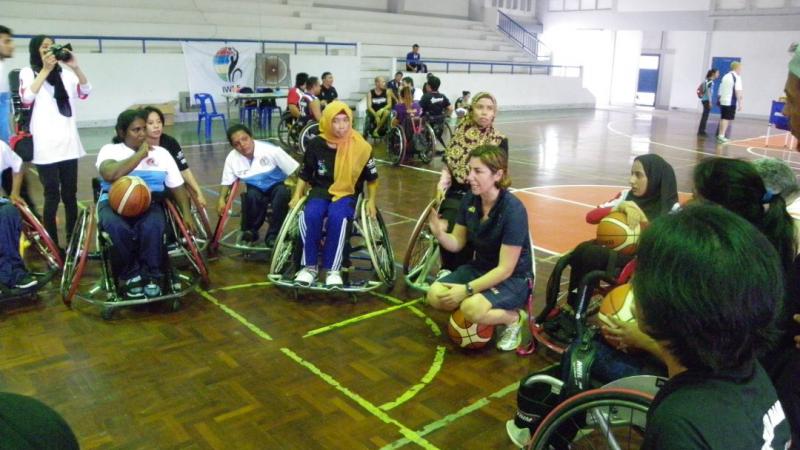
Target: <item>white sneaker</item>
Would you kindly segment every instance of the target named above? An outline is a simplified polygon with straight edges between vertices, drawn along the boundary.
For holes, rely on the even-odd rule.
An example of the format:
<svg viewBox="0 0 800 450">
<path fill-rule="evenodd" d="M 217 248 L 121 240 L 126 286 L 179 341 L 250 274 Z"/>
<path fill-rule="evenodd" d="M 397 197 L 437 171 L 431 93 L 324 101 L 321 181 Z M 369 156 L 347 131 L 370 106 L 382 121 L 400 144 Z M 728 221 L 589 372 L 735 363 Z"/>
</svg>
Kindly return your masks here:
<svg viewBox="0 0 800 450">
<path fill-rule="evenodd" d="M 452 273 L 450 270 L 446 269 L 441 269 L 436 275 L 435 279 L 438 281 L 450 274 Z"/>
<path fill-rule="evenodd" d="M 295 283 L 304 285 L 309 286 L 314 283 L 317 277 L 317 271 L 315 267 L 309 266 L 310 267 L 305 267 L 298 272 L 295 277 L 294 280 Z"/>
<path fill-rule="evenodd" d="M 343 286 L 343 281 L 341 276 L 340 271 L 336 271 L 330 270 L 327 274 L 325 284 L 329 287 L 339 287 Z"/>
<path fill-rule="evenodd" d="M 522 339 L 522 329 L 526 322 L 527 318 L 527 314 L 523 310 L 519 310 L 519 317 L 516 323 L 507 326 L 497 344 L 497 348 L 502 351 L 512 351 L 517 349 L 521 343 Z"/>
</svg>

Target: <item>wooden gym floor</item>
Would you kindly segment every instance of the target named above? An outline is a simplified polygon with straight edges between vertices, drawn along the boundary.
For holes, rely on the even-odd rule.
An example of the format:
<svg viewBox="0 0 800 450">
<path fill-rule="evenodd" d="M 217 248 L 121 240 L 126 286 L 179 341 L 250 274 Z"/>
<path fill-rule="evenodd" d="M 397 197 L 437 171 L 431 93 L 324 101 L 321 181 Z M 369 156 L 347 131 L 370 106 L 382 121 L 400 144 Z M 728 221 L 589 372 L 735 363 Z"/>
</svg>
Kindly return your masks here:
<svg viewBox="0 0 800 450">
<path fill-rule="evenodd" d="M 267 263 L 245 259 L 226 249 L 222 257 L 210 262 L 212 288 L 186 297 L 179 312 L 127 310 L 112 321 L 102 321 L 98 309 L 82 305 L 69 310 L 61 302 L 54 282 L 41 291 L 38 299 L 5 303 L 0 318 L 0 389 L 40 398 L 61 413 L 71 425 L 84 448 L 212 449 L 379 448 L 478 449 L 511 447 L 503 424 L 514 415 L 517 380 L 556 361 L 544 349 L 527 358 L 489 348 L 476 352 L 459 351 L 446 336 L 446 316 L 417 303 L 420 294 L 405 287 L 400 275 L 391 293 L 362 295 L 355 304 L 347 296 L 311 294 L 296 298 L 266 282 Z M 772 147 L 764 148 L 765 121 L 737 119 L 732 126 L 733 143 L 716 147 L 713 138 L 699 140 L 695 134 L 699 115 L 647 110 L 563 110 L 501 113 L 496 126 L 510 137 L 513 187 L 527 207 L 537 252 L 537 294 L 540 298 L 557 255 L 592 236 L 594 230 L 583 222 L 585 213 L 626 185 L 631 161 L 637 155 L 652 152 L 664 156 L 676 169 L 680 191 L 691 192 L 691 170 L 698 161 L 712 155 L 753 158 L 768 154 L 800 162 L 799 156 L 780 150 L 784 136 L 773 138 Z M 432 194 L 441 162 L 427 166 L 380 166 L 379 208 L 385 216 L 397 261 L 401 261 L 415 220 Z M 229 149 L 219 125 L 212 144 L 198 144 L 191 122 L 166 130 L 181 140 L 192 169 L 214 206 L 222 162 Z M 79 198 L 91 202 L 90 178 L 96 175 L 94 155 L 111 138 L 111 128 L 80 130 L 89 155 L 81 161 Z M 85 280 L 97 280 L 97 262 L 91 262 Z M 32 175 L 34 198 L 41 199 L 41 188 Z"/>
</svg>

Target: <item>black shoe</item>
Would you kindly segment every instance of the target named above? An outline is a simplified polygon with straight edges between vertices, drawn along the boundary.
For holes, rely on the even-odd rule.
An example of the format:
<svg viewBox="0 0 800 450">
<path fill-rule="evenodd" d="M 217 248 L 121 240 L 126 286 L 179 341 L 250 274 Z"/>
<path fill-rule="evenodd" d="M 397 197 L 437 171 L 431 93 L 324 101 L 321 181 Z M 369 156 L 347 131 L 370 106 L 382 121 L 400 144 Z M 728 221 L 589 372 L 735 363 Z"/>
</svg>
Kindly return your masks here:
<svg viewBox="0 0 800 450">
<path fill-rule="evenodd" d="M 265 244 L 266 248 L 270 249 L 274 248 L 277 240 L 277 236 L 268 235 L 265 240 Z"/>
<path fill-rule="evenodd" d="M 124 296 L 129 299 L 144 298 L 144 292 L 143 288 L 144 284 L 143 280 L 141 276 L 138 275 L 123 282 Z"/>
<path fill-rule="evenodd" d="M 258 237 L 256 233 L 250 230 L 246 230 L 241 233 L 241 235 L 240 239 L 242 243 L 250 244 L 257 240 Z"/>
<path fill-rule="evenodd" d="M 27 273 L 13 286 L 17 289 L 26 289 L 34 286 L 38 283 L 38 279 L 29 273 Z"/>
</svg>

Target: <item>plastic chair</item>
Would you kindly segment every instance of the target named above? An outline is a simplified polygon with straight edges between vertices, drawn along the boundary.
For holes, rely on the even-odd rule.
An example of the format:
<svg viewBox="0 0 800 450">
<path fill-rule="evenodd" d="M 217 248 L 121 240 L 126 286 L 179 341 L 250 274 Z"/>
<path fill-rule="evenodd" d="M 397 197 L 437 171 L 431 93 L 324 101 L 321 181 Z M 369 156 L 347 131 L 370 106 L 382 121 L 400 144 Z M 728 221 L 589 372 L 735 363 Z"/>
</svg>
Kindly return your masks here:
<svg viewBox="0 0 800 450">
<path fill-rule="evenodd" d="M 262 129 L 266 129 L 271 133 L 271 119 L 273 114 L 276 109 L 281 117 L 283 109 L 276 105 L 276 99 L 271 98 L 261 100 L 259 106 L 259 112 L 260 126 Z M 256 88 L 256 93 L 270 93 L 275 92 L 270 88 Z"/>
<path fill-rule="evenodd" d="M 252 128 L 252 123 L 253 113 L 259 111 L 259 107 L 256 101 L 247 99 L 238 99 L 237 102 L 239 105 L 239 117 L 240 123 L 244 123 L 246 115 L 248 127 Z M 244 94 L 249 94 L 254 93 L 252 89 L 248 87 L 244 87 L 239 90 L 239 93 Z"/>
<path fill-rule="evenodd" d="M 205 137 L 207 141 L 211 141 L 212 121 L 214 118 L 219 117 L 222 119 L 224 128 L 227 130 L 227 123 L 225 115 L 226 114 L 218 113 L 212 95 L 207 93 L 198 93 L 194 95 L 195 101 L 199 104 L 200 108 L 198 115 L 197 133 L 199 137 L 200 132 L 201 122 L 205 119 Z M 210 111 L 206 104 L 207 100 L 210 104 Z"/>
<path fill-rule="evenodd" d="M 770 133 L 773 128 L 781 130 L 790 131 L 790 125 L 789 118 L 783 114 L 785 103 L 778 101 L 772 101 L 771 108 L 769 116 L 768 125 L 765 141 L 765 146 L 766 148 L 769 144 Z M 789 147 L 794 138 L 790 132 L 785 135 L 784 147 Z"/>
</svg>

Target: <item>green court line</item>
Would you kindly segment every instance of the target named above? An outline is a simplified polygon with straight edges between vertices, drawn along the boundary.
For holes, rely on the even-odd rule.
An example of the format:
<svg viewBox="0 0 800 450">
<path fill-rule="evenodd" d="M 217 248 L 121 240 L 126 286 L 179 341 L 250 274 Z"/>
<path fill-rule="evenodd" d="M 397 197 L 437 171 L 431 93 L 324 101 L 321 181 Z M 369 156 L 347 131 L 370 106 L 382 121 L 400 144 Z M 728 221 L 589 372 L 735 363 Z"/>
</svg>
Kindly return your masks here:
<svg viewBox="0 0 800 450">
<path fill-rule="evenodd" d="M 441 369 L 443 365 L 446 347 L 439 345 L 432 365 L 423 377 L 420 382 L 413 386 L 392 402 L 388 402 L 380 406 L 381 410 L 388 411 L 406 402 L 412 398 L 432 381 Z"/>
<path fill-rule="evenodd" d="M 454 413 L 450 414 L 427 425 L 415 434 L 422 437 L 447 426 L 459 419 L 489 404 L 494 399 L 498 399 L 502 398 L 518 389 L 519 382 L 514 382 L 489 395 L 478 400 Z M 406 438 L 402 438 L 381 448 L 380 450 L 390 450 L 399 448 L 413 441 Z M 545 371 L 559 364 L 553 364 L 549 366 L 538 370 Z"/>
<path fill-rule="evenodd" d="M 371 414 L 382 421 L 387 424 L 396 426 L 404 437 L 402 440 L 416 444 L 425 449 L 432 450 L 438 450 L 438 448 L 411 429 L 407 427 L 359 395 L 355 393 L 340 383 L 330 375 L 317 368 L 313 363 L 307 361 L 291 350 L 287 348 L 281 348 L 281 351 L 288 357 L 314 374 Z"/>
<path fill-rule="evenodd" d="M 450 414 L 436 421 L 429 424 L 415 434 L 421 438 L 452 423 L 460 418 L 469 414 L 489 404 L 492 399 L 501 398 L 508 394 L 517 390 L 520 382 L 515 382 L 488 396 L 484 397 L 452 414 Z M 387 450 L 396 449 L 414 441 L 411 440 L 406 437 L 398 440 L 381 448 L 381 450 Z"/>
<path fill-rule="evenodd" d="M 209 293 L 201 289 L 197 289 L 197 292 L 202 296 L 217 306 L 230 316 L 252 331 L 258 336 L 266 340 L 274 340 L 271 336 L 261 329 L 247 320 L 247 319 L 232 309 L 223 304 Z"/>
<path fill-rule="evenodd" d="M 390 313 L 396 310 L 411 306 L 421 301 L 423 299 L 418 299 L 380 310 L 353 317 L 336 323 L 312 330 L 306 333 L 303 337 L 304 338 L 310 337 L 340 328 L 375 317 Z"/>
<path fill-rule="evenodd" d="M 431 329 L 435 336 L 440 337 L 442 334 L 441 330 L 436 322 L 435 322 L 423 312 L 415 306 L 410 306 L 408 309 L 415 315 L 420 318 L 422 318 L 425 322 Z M 400 304 L 404 302 L 394 297 L 376 292 L 372 292 L 372 295 L 382 298 L 393 304 Z M 423 297 L 419 299 L 421 301 L 425 298 Z"/>
<path fill-rule="evenodd" d="M 264 282 L 259 282 L 242 284 L 223 287 L 208 290 L 207 292 L 210 293 L 221 291 L 229 291 L 233 290 L 250 288 L 255 287 L 267 286 L 272 285 L 272 281 L 266 281 Z"/>
</svg>

